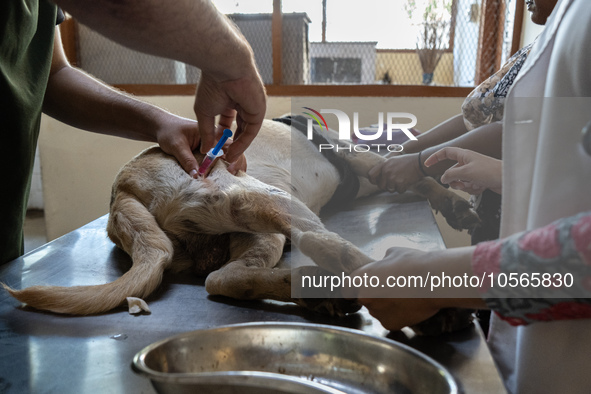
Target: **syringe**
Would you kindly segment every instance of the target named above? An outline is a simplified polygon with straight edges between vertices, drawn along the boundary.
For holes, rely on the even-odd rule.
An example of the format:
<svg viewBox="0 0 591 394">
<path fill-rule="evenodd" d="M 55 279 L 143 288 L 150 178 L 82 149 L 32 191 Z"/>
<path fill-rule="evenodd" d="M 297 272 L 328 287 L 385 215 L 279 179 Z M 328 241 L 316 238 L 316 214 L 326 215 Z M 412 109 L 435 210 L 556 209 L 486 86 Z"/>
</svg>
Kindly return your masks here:
<svg viewBox="0 0 591 394">
<path fill-rule="evenodd" d="M 207 153 L 205 157 L 198 170 L 198 176 L 206 177 L 209 169 L 213 163 L 217 158 L 222 156 L 224 153 L 221 149 L 225 143 L 228 138 L 232 136 L 233 132 L 229 129 L 224 129 L 223 135 L 214 148 L 210 149 Z"/>
</svg>

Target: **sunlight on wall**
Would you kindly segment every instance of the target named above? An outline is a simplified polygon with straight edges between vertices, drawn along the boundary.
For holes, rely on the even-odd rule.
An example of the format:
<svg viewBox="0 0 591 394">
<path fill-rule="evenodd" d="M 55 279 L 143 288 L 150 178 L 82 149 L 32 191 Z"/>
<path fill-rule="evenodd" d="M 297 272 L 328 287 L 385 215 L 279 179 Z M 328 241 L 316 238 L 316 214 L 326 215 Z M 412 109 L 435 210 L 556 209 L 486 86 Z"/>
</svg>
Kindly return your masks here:
<svg viewBox="0 0 591 394">
<path fill-rule="evenodd" d="M 393 84 L 414 85 L 418 85 L 422 84 L 422 75 L 420 62 L 416 52 L 382 52 L 378 51 L 376 65 L 376 78 L 381 79 L 387 71 L 391 79 Z M 453 55 L 450 53 L 445 53 L 435 71 L 433 79 L 433 85 L 454 85 L 453 63 Z M 414 71 L 409 74 L 409 70 Z"/>
</svg>

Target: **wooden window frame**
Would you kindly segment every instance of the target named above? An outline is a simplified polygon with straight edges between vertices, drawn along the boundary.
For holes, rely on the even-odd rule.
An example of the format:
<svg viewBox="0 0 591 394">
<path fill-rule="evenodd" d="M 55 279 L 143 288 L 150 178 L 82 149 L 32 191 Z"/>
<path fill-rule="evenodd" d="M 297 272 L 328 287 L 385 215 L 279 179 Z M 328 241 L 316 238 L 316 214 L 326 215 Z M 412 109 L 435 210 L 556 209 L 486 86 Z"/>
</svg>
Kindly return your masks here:
<svg viewBox="0 0 591 394">
<path fill-rule="evenodd" d="M 474 88 L 470 87 L 430 86 L 420 85 L 372 85 L 366 84 L 344 85 L 282 85 L 281 55 L 282 37 L 282 12 L 281 0 L 273 0 L 272 35 L 273 83 L 265 85 L 268 96 L 321 96 L 364 97 L 466 97 Z M 118 84 L 114 86 L 131 94 L 142 96 L 194 95 L 196 90 L 196 84 L 178 85 L 146 84 Z M 71 64 L 79 66 L 78 52 L 78 32 L 77 23 L 72 19 L 68 18 L 61 26 L 61 31 L 65 52 Z M 517 0 L 511 49 L 511 55 L 519 50 L 522 29 L 524 10 L 524 1 Z M 498 15 L 491 15 L 492 12 L 498 12 L 505 7 L 485 7 L 492 0 L 483 0 L 483 20 L 498 20 Z M 455 34 L 455 23 L 450 35 Z M 452 19 L 455 18 L 455 7 L 452 13 Z M 483 61 L 477 64 L 482 68 Z M 493 61 L 498 61 L 498 55 Z"/>
</svg>

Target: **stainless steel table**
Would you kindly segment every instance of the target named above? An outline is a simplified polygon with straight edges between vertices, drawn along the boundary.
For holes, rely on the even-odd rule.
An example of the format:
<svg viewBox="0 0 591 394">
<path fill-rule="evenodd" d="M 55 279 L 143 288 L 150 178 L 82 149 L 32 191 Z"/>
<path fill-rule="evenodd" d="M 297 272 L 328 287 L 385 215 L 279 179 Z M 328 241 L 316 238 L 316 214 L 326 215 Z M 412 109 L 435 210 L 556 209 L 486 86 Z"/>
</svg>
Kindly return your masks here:
<svg viewBox="0 0 591 394">
<path fill-rule="evenodd" d="M 354 328 L 402 342 L 427 354 L 445 366 L 456 378 L 461 389 L 467 393 L 504 393 L 503 387 L 481 332 L 477 324 L 466 330 L 437 338 L 415 337 L 409 329 L 390 334 L 364 310 L 341 319 L 317 316 L 294 305 L 268 301 L 246 302 L 209 296 L 204 289 L 204 280 L 190 275 L 168 275 L 158 290 L 147 301 L 152 311 L 150 315 L 131 316 L 124 308 L 99 316 L 72 317 L 38 312 L 22 307 L 4 291 L 0 291 L 0 393 L 155 393 L 149 381 L 133 373 L 130 366 L 133 355 L 149 343 L 183 332 L 235 323 L 263 321 L 309 322 Z M 129 268 L 131 259 L 108 240 L 105 230 L 107 217 L 104 216 L 0 268 L 0 281 L 18 288 L 41 284 L 68 286 L 98 284 L 114 280 Z M 444 245 L 428 204 L 408 195 L 399 196 L 382 194 L 357 202 L 353 208 L 325 218 L 326 226 L 353 242 L 375 258 L 382 257 L 389 246 L 405 246 L 426 249 L 442 249 Z"/>
</svg>

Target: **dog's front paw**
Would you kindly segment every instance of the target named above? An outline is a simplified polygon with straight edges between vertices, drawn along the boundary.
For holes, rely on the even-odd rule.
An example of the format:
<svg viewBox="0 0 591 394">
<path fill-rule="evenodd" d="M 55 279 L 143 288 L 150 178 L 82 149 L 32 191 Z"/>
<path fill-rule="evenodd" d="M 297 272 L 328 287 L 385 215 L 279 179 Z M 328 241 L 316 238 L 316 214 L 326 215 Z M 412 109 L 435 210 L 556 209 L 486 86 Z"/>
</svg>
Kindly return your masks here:
<svg viewBox="0 0 591 394">
<path fill-rule="evenodd" d="M 469 202 L 453 191 L 445 188 L 432 178 L 426 177 L 409 188 L 415 193 L 428 199 L 432 208 L 443 215 L 450 226 L 458 231 L 464 229 L 473 230 L 481 223 L 479 216 L 474 210 Z"/>
<path fill-rule="evenodd" d="M 456 230 L 463 230 L 465 229 L 472 230 L 480 225 L 481 221 L 478 215 L 468 201 L 458 196 L 453 196 L 447 199 L 444 205 L 440 210 L 449 225 Z"/>
<path fill-rule="evenodd" d="M 475 228 L 480 225 L 481 221 L 478 215 L 469 202 L 463 199 L 459 199 L 454 202 L 453 211 L 460 229 L 467 229 L 471 230 Z"/>
</svg>

